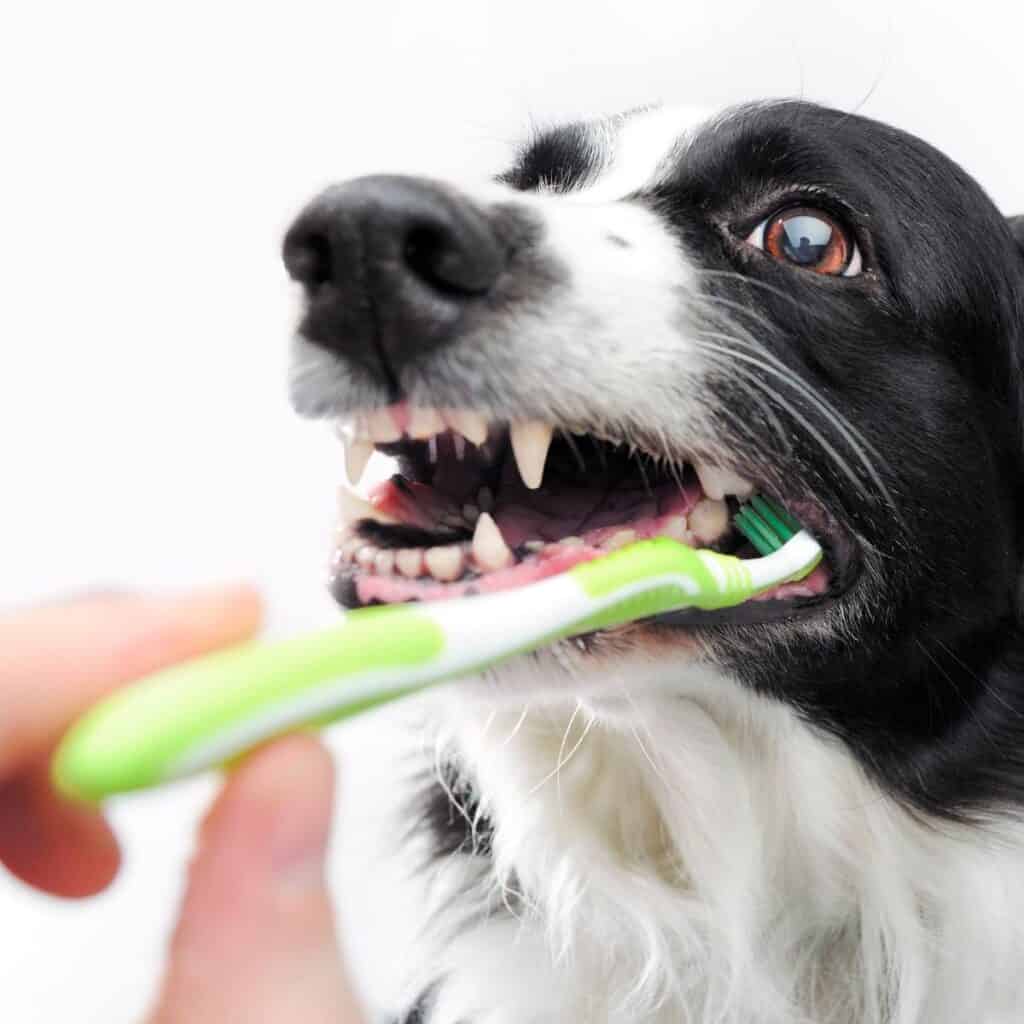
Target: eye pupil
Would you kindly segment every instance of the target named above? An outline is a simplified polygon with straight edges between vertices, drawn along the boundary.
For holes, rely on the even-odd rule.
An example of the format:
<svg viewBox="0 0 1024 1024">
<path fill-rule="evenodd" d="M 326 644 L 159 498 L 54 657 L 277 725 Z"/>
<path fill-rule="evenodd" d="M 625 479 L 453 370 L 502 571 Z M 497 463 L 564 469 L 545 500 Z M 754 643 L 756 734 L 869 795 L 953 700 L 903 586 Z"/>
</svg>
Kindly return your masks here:
<svg viewBox="0 0 1024 1024">
<path fill-rule="evenodd" d="M 812 266 L 820 263 L 828 251 L 834 233 L 831 225 L 818 218 L 799 214 L 783 221 L 783 251 L 786 258 L 793 262 L 803 266 Z"/>
<path fill-rule="evenodd" d="M 754 242 L 776 260 L 820 274 L 833 276 L 846 275 L 852 264 L 856 262 L 855 272 L 859 271 L 860 261 L 856 245 L 850 233 L 828 213 L 814 208 L 805 207 L 783 210 L 764 224 L 763 242 Z"/>
</svg>

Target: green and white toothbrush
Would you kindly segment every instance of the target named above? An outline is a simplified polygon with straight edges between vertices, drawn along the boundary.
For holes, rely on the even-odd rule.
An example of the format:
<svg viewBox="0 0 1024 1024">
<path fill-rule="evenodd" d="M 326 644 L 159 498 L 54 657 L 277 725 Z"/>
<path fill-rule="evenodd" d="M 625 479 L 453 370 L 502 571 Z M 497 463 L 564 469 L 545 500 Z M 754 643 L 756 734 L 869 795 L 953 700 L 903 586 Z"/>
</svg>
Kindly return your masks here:
<svg viewBox="0 0 1024 1024">
<path fill-rule="evenodd" d="M 819 543 L 783 510 L 756 496 L 734 521 L 763 557 L 746 559 L 688 547 L 665 536 L 645 540 L 522 588 L 425 604 L 386 606 L 352 610 L 337 627 L 275 643 L 250 643 L 165 669 L 107 698 L 78 721 L 60 743 L 51 768 L 58 790 L 74 798 L 95 801 L 120 792 L 151 787 L 222 764 L 271 737 L 304 726 L 318 726 L 349 717 L 441 681 L 467 676 L 515 655 L 561 639 L 686 608 L 709 610 L 733 607 L 770 588 L 806 577 L 823 557 Z"/>
</svg>

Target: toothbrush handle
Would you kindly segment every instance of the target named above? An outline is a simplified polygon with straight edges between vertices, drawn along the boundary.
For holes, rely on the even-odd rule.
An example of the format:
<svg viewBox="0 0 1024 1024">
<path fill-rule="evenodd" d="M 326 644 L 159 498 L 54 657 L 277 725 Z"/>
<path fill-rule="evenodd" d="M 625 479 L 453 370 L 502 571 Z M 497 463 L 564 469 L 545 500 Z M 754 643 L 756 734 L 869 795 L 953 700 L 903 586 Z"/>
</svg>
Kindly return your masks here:
<svg viewBox="0 0 1024 1024">
<path fill-rule="evenodd" d="M 446 645 L 441 628 L 413 605 L 365 609 L 350 614 L 336 627 L 270 644 L 253 641 L 164 669 L 112 695 L 78 720 L 59 745 L 51 770 L 56 786 L 67 795 L 92 801 L 114 793 L 147 787 L 220 764 L 269 737 L 307 722 L 321 724 L 337 716 L 357 713 L 398 696 L 417 685 L 409 679 L 424 664 L 432 662 Z"/>
<path fill-rule="evenodd" d="M 657 537 L 518 590 L 424 605 L 390 606 L 353 611 L 336 627 L 273 644 L 247 644 L 166 669 L 112 696 L 77 722 L 60 745 L 52 767 L 55 783 L 67 795 L 93 800 L 118 792 L 148 787 L 221 764 L 270 737 L 305 724 L 316 726 L 351 716 L 435 682 L 471 674 L 504 659 L 558 639 L 686 607 L 716 608 L 739 603 L 755 592 L 751 573 L 740 559 L 691 549 L 667 538 Z"/>
</svg>

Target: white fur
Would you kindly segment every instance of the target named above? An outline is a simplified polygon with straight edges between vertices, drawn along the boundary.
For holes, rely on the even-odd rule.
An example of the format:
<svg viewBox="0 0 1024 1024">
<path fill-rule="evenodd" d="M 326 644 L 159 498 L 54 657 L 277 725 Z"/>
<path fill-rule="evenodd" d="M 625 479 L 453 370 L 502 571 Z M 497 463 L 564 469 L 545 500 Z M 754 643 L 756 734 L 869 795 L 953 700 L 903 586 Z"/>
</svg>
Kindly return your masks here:
<svg viewBox="0 0 1024 1024">
<path fill-rule="evenodd" d="M 1024 832 L 1019 825 L 994 824 L 986 832 L 917 821 L 873 786 L 839 743 L 814 731 L 784 705 L 753 696 L 707 667 L 678 665 L 675 673 L 636 655 L 600 682 L 588 678 L 591 695 L 534 702 L 527 714 L 452 691 L 433 710 L 439 752 L 456 759 L 481 793 L 496 827 L 493 858 L 482 872 L 459 855 L 423 878 L 429 898 L 408 992 L 442 978 L 430 1024 L 529 1024 L 544 1021 L 673 1024 L 999 1024 L 1024 1018 L 1024 1004 L 1014 982 L 1024 950 L 1024 893 L 1020 884 Z M 508 682 L 513 690 L 536 689 L 520 670 Z"/>
<path fill-rule="evenodd" d="M 805 723 L 790 707 L 755 696 L 678 646 L 612 639 L 605 655 L 583 658 L 569 645 L 509 665 L 491 685 L 460 683 L 423 706 L 431 725 L 413 735 L 413 752 L 452 759 L 477 790 L 495 827 L 493 859 L 457 855 L 424 871 L 421 849 L 410 849 L 409 878 L 422 889 L 405 994 L 410 1001 L 424 986 L 440 982 L 429 1024 L 1004 1024 L 1024 1020 L 1024 825 L 1004 819 L 968 829 L 917 819 L 871 783 L 842 744 Z M 426 405 L 458 404 L 470 392 L 492 418 L 532 416 L 593 433 L 664 440 L 666 451 L 714 443 L 701 396 L 709 349 L 687 324 L 699 274 L 654 212 L 619 200 L 654 179 L 686 139 L 686 118 L 670 111 L 643 113 L 595 132 L 599 172 L 575 193 L 528 195 L 497 187 L 469 193 L 479 201 L 522 204 L 541 214 L 545 227 L 536 257 L 568 270 L 563 279 L 435 355 L 428 381 L 415 381 L 410 400 Z M 324 409 L 345 385 L 339 363 L 299 345 L 295 385 L 311 409 Z M 848 627 L 857 611 L 840 607 L 796 628 L 824 633 Z M 395 849 L 408 811 L 391 826 L 382 849 Z"/>
<path fill-rule="evenodd" d="M 600 203 L 617 201 L 657 181 L 661 168 L 671 165 L 671 158 L 685 142 L 689 132 L 706 117 L 707 111 L 698 107 L 670 106 L 652 108 L 636 112 L 622 119 L 603 123 L 603 137 L 598 141 L 604 153 L 599 173 L 580 188 L 564 194 L 563 198 L 571 202 Z"/>
</svg>

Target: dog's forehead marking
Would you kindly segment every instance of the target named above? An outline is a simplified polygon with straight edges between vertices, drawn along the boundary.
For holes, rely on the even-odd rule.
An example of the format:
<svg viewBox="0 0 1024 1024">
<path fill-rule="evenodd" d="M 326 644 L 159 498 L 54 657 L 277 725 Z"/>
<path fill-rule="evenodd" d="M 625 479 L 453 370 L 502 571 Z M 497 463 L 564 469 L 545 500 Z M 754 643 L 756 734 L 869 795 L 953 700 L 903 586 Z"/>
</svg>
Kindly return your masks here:
<svg viewBox="0 0 1024 1024">
<path fill-rule="evenodd" d="M 672 106 L 638 111 L 622 118 L 617 125 L 604 121 L 594 143 L 608 148 L 599 173 L 582 188 L 565 194 L 565 198 L 593 202 L 602 202 L 619 200 L 655 182 L 685 146 L 697 127 L 707 121 L 711 112 L 703 107 Z"/>
</svg>

